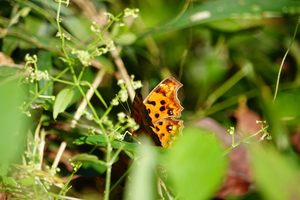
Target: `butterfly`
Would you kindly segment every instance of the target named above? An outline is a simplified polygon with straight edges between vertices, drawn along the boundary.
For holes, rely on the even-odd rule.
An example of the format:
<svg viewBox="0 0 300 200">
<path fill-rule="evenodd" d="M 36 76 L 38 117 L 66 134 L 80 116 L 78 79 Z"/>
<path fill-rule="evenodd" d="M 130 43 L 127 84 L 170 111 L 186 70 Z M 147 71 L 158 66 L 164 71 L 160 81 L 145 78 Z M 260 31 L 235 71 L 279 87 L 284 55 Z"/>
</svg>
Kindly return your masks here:
<svg viewBox="0 0 300 200">
<path fill-rule="evenodd" d="M 131 113 L 131 117 L 139 124 L 139 129 L 133 132 L 133 135 L 138 138 L 139 135 L 143 134 L 151 138 L 157 146 L 170 147 L 173 141 L 180 135 L 183 128 L 183 121 L 174 119 L 174 117 L 179 118 L 183 109 L 177 97 L 177 92 L 183 85 L 173 77 L 170 77 L 165 79 L 157 85 L 147 97 L 143 100 L 141 93 L 137 92 L 134 99 Z"/>
</svg>

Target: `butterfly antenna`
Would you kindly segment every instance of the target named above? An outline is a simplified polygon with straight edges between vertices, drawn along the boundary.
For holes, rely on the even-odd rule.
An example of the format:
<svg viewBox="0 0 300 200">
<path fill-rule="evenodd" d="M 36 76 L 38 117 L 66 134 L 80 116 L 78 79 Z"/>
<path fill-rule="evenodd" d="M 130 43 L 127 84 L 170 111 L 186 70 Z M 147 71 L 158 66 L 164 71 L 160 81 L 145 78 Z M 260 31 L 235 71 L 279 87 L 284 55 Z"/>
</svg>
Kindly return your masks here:
<svg viewBox="0 0 300 200">
<path fill-rule="evenodd" d="M 131 112 L 128 101 L 126 101 L 127 109 L 130 116 L 131 114 Z"/>
<path fill-rule="evenodd" d="M 127 116 L 130 116 L 129 105 L 128 107 L 128 103 L 126 100 L 127 108 L 124 106 L 123 102 L 120 101 L 120 98 L 119 100 L 120 105 L 121 104 L 125 111 Z"/>
</svg>

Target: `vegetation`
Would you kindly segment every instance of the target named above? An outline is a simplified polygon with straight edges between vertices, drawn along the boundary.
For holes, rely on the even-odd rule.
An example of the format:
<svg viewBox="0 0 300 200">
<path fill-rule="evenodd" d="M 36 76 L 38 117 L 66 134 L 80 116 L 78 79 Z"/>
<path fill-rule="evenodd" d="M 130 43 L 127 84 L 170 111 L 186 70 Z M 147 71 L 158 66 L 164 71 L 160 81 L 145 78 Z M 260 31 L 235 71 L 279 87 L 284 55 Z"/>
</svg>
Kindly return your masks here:
<svg viewBox="0 0 300 200">
<path fill-rule="evenodd" d="M 178 1 L 145 0 L 141 1 L 57 0 L 2 0 L 0 8 L 0 112 L 0 195 L 0 199 L 65 199 L 69 197 L 88 199 L 210 199 L 300 199 L 299 169 L 300 69 L 300 50 L 298 33 L 300 2 L 291 0 L 263 0 Z M 144 98 L 163 78 L 175 76 L 184 85 L 179 91 L 178 96 L 184 109 L 181 118 L 185 122 L 182 137 L 175 141 L 170 149 L 153 146 L 147 138 L 137 141 L 130 134 L 139 127 L 130 116 L 130 107 L 135 91 L 141 89 Z"/>
</svg>

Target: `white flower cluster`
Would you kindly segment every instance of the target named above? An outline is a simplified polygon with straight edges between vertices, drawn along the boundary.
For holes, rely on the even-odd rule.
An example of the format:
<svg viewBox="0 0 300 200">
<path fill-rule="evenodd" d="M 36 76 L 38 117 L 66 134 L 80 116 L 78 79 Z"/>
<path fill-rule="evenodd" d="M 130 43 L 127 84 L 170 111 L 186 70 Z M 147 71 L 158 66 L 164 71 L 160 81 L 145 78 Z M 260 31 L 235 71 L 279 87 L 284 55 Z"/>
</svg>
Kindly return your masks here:
<svg viewBox="0 0 300 200">
<path fill-rule="evenodd" d="M 140 80 L 134 81 L 134 77 L 131 77 L 130 82 L 134 90 L 136 90 L 142 87 L 143 86 Z"/>
<path fill-rule="evenodd" d="M 77 57 L 84 66 L 88 66 L 91 65 L 90 61 L 91 57 L 89 53 L 87 51 L 81 50 L 77 50 L 73 49 L 71 53 L 73 54 L 77 54 Z"/>
<path fill-rule="evenodd" d="M 28 70 L 29 73 L 29 77 L 26 77 L 26 80 L 28 83 L 29 79 L 30 76 L 30 82 L 39 81 L 42 79 L 46 80 L 50 80 L 50 75 L 49 77 L 48 71 L 44 70 L 46 71 L 35 70 L 31 67 L 29 67 Z"/>
<path fill-rule="evenodd" d="M 96 51 L 95 56 L 99 56 L 108 52 L 108 51 L 112 51 L 116 49 L 115 45 L 114 44 L 113 40 L 109 39 L 106 39 L 107 42 L 105 47 L 101 47 L 96 49 Z"/>
<path fill-rule="evenodd" d="M 131 16 L 134 18 L 137 18 L 138 17 L 139 9 L 135 8 L 133 9 L 128 8 L 124 9 L 124 18 Z"/>
</svg>

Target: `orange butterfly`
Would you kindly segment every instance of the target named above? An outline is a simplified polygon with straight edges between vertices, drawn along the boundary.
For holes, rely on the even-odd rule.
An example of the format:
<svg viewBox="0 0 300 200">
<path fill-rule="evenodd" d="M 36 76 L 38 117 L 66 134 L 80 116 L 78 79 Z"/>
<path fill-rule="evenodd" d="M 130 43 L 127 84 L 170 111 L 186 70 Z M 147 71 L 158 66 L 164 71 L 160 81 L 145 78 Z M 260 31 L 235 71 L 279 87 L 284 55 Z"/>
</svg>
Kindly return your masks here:
<svg viewBox="0 0 300 200">
<path fill-rule="evenodd" d="M 137 92 L 134 99 L 131 113 L 131 117 L 135 119 L 136 123 L 140 125 L 139 129 L 132 134 L 137 137 L 140 134 L 144 134 L 152 138 L 154 142 L 157 146 L 170 147 L 174 139 L 175 139 L 180 135 L 183 128 L 183 121 L 174 119 L 174 117 L 179 118 L 183 109 L 177 97 L 177 91 L 183 85 L 173 77 L 170 77 L 165 79 L 155 87 L 149 95 L 143 101 L 141 93 Z"/>
</svg>

